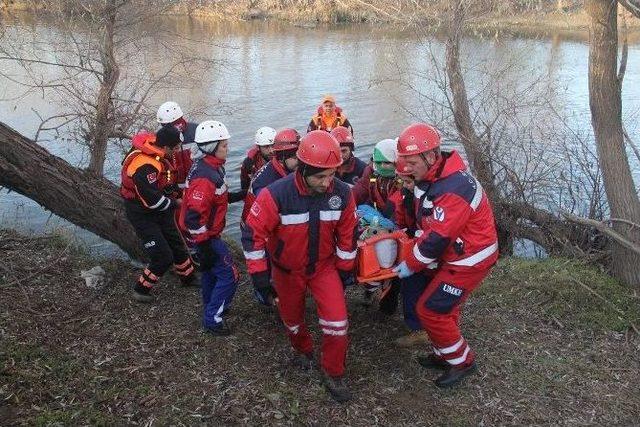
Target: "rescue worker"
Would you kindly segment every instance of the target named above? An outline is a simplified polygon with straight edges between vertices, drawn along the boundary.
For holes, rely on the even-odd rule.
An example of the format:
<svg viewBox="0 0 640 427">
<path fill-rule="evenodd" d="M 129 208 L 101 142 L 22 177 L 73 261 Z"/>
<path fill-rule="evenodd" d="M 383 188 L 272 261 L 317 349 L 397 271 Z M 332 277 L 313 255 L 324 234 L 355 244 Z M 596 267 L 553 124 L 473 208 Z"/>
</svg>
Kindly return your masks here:
<svg viewBox="0 0 640 427">
<path fill-rule="evenodd" d="M 246 198 L 243 211 L 241 217 L 242 222 L 244 222 L 252 205 L 260 191 L 270 184 L 296 170 L 298 165 L 298 161 L 296 154 L 300 139 L 300 135 L 294 128 L 285 128 L 275 133 L 273 149 L 274 155 L 270 161 L 258 172 L 252 181 Z"/>
<path fill-rule="evenodd" d="M 392 220 L 395 210 L 393 194 L 400 192 L 401 184 L 395 173 L 396 151 L 396 141 L 392 139 L 383 139 L 374 146 L 372 163 L 365 168 L 361 179 L 356 182 L 352 189 L 356 205 L 366 204 L 371 205 L 385 217 Z M 392 280 L 392 287 L 379 302 L 379 308 L 382 313 L 390 315 L 396 312 L 398 302 L 398 296 L 400 292 L 400 285 L 398 280 Z M 372 302 L 372 297 L 379 285 L 377 282 L 371 285 L 364 290 L 362 303 L 369 306 Z"/>
<path fill-rule="evenodd" d="M 161 127 L 174 126 L 183 134 L 183 140 L 180 149 L 175 151 L 173 158 L 176 171 L 176 182 L 179 188 L 183 189 L 187 175 L 191 167 L 191 150 L 194 145 L 194 137 L 197 124 L 186 120 L 180 106 L 175 101 L 167 101 L 160 105 L 157 111 L 157 121 Z"/>
<path fill-rule="evenodd" d="M 174 211 L 178 204 L 175 198 L 175 174 L 170 161 L 174 149 L 180 145 L 180 132 L 174 127 L 160 128 L 156 134 L 141 132 L 133 137 L 133 145 L 122 164 L 120 193 L 124 200 L 126 214 L 141 241 L 150 259 L 149 263 L 135 284 L 133 290 L 133 298 L 140 302 L 150 302 L 154 300 L 151 291 L 165 272 L 174 264 L 174 269 L 184 285 L 190 285 L 194 280 L 194 268 L 183 241 L 175 224 Z"/>
<path fill-rule="evenodd" d="M 192 241 L 196 244 L 200 262 L 202 296 L 204 309 L 202 325 L 205 332 L 218 336 L 230 335 L 231 331 L 223 318 L 232 301 L 238 282 L 238 272 L 234 264 L 228 246 L 221 236 L 225 226 L 228 203 L 228 192 L 226 183 L 224 166 L 228 151 L 229 132 L 222 122 L 208 120 L 199 124 L 196 130 L 195 139 L 197 150 L 192 153 L 194 164 L 189 174 L 185 193 L 180 213 L 180 222 L 191 236 Z"/>
<path fill-rule="evenodd" d="M 391 219 L 394 213 L 394 206 L 390 200 L 390 196 L 395 192 L 399 191 L 401 184 L 395 173 L 395 164 L 397 156 L 396 149 L 396 141 L 393 139 L 384 139 L 375 145 L 373 153 L 372 163 L 366 166 L 361 179 L 356 182 L 352 189 L 354 196 L 357 205 L 364 204 L 368 204 L 374 207 L 386 218 Z"/>
<path fill-rule="evenodd" d="M 395 340 L 395 344 L 400 347 L 410 347 L 429 344 L 429 338 L 421 325 L 416 312 L 416 303 L 433 275 L 433 269 L 427 269 L 422 273 L 415 274 L 399 280 L 403 306 L 403 316 L 405 324 L 410 329 L 410 333 Z M 407 235 L 412 238 L 415 236 L 416 227 L 415 218 L 415 201 L 414 192 L 415 181 L 403 157 L 399 157 L 396 162 L 396 174 L 403 182 L 401 191 L 395 192 L 390 196 L 395 207 L 393 221 L 400 229 L 404 229 Z"/>
<path fill-rule="evenodd" d="M 321 103 L 317 110 L 316 114 L 312 117 L 307 129 L 307 133 L 314 130 L 323 130 L 329 132 L 339 126 L 346 127 L 353 135 L 353 129 L 349 121 L 341 108 L 336 105 L 336 101 L 333 95 L 328 94 L 323 96 Z"/>
<path fill-rule="evenodd" d="M 274 139 L 276 134 L 276 130 L 270 127 L 260 127 L 255 134 L 255 146 L 248 151 L 246 157 L 242 163 L 240 175 L 241 185 L 241 190 L 247 191 L 254 176 L 273 156 L 273 151 Z"/>
<path fill-rule="evenodd" d="M 241 230 L 252 205 L 260 191 L 269 185 L 295 171 L 298 166 L 298 160 L 296 154 L 300 139 L 299 133 L 294 128 L 286 128 L 277 132 L 274 141 L 274 156 L 257 174 L 253 179 L 245 200 L 244 209 L 241 216 Z M 273 295 L 267 295 L 266 300 L 263 294 L 254 290 L 254 295 L 257 301 L 263 305 L 271 307 L 275 305 L 275 299 Z"/>
<path fill-rule="evenodd" d="M 341 154 L 343 163 L 338 169 L 335 176 L 352 187 L 362 176 L 367 164 L 354 155 L 354 139 L 349 129 L 343 126 L 338 126 L 330 132 L 340 144 Z"/>
<path fill-rule="evenodd" d="M 444 373 L 434 381 L 438 387 L 451 387 L 476 370 L 475 355 L 461 334 L 459 327 L 459 319 L 461 307 L 473 291 L 487 275 L 498 258 L 498 245 L 494 217 L 490 203 L 478 180 L 469 173 L 460 155 L 454 150 L 450 152 L 440 151 L 441 139 L 437 130 L 428 124 L 418 123 L 405 128 L 398 140 L 398 154 L 403 157 L 416 180 L 415 193 L 417 207 L 416 220 L 420 235 L 416 240 L 412 255 L 395 268 L 401 278 L 407 277 L 416 272 L 422 271 L 435 261 L 440 263 L 433 279 L 418 300 L 417 311 L 422 327 L 426 330 L 433 346 L 433 353 L 418 360 L 421 365 L 428 368 L 445 369 Z"/>
<path fill-rule="evenodd" d="M 272 269 L 272 277 L 277 295 L 279 312 L 292 345 L 298 354 L 292 361 L 304 367 L 310 367 L 313 360 L 313 341 L 305 323 L 305 295 L 309 290 L 315 301 L 322 333 L 320 362 L 323 373 L 323 383 L 333 398 L 340 402 L 351 399 L 351 394 L 344 380 L 345 361 L 348 344 L 348 320 L 344 289 L 355 282 L 353 272 L 356 250 L 356 232 L 357 222 L 354 202 L 348 186 L 335 178 L 335 172 L 342 162 L 338 142 L 328 132 L 312 131 L 303 137 L 297 152 L 299 163 L 297 171 L 268 186 L 260 192 L 249 213 L 242 236 L 243 250 L 255 289 L 266 297 L 274 294 L 268 274 L 267 252 Z"/>
</svg>

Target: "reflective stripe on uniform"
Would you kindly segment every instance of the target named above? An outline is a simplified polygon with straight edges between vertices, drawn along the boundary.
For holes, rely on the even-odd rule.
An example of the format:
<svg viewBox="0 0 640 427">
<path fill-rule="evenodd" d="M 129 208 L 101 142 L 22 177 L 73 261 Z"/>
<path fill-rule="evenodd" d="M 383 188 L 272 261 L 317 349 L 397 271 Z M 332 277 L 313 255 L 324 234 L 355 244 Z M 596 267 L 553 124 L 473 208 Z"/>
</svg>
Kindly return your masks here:
<svg viewBox="0 0 640 427">
<path fill-rule="evenodd" d="M 340 330 L 324 329 L 323 327 L 322 332 L 325 334 L 335 336 L 343 336 L 347 335 L 347 330 Z"/>
<path fill-rule="evenodd" d="M 289 225 L 300 224 L 304 223 L 309 222 L 309 212 L 299 214 L 294 214 L 280 215 L 281 223 L 283 225 Z"/>
<path fill-rule="evenodd" d="M 340 259 L 345 260 L 352 260 L 356 258 L 357 252 L 355 250 L 351 252 L 341 250 L 340 248 L 336 247 L 336 254 Z"/>
<path fill-rule="evenodd" d="M 265 250 L 259 250 L 255 251 L 243 251 L 244 255 L 247 260 L 257 260 L 265 258 L 266 254 Z"/>
<path fill-rule="evenodd" d="M 208 228 L 204 225 L 199 228 L 195 230 L 190 229 L 187 231 L 191 234 L 201 234 L 206 233 L 208 229 L 206 229 Z"/>
<path fill-rule="evenodd" d="M 342 327 L 347 326 L 348 322 L 347 320 L 335 321 L 330 321 L 323 319 L 319 319 L 319 324 L 323 326 L 329 326 L 339 328 L 337 327 Z"/>
<path fill-rule="evenodd" d="M 164 196 L 161 196 L 157 203 L 151 206 L 149 206 L 149 209 L 153 209 L 158 208 L 161 204 L 167 200 L 168 199 Z"/>
<path fill-rule="evenodd" d="M 448 347 L 438 349 L 438 354 L 448 354 L 453 353 L 459 349 L 464 343 L 464 338 L 459 338 L 461 339 L 454 344 Z"/>
<path fill-rule="evenodd" d="M 473 266 L 486 259 L 490 256 L 494 254 L 498 249 L 498 243 L 496 242 L 491 245 L 471 256 L 455 261 L 448 262 L 448 264 L 460 266 Z"/>
<path fill-rule="evenodd" d="M 452 359 L 444 359 L 451 365 L 459 365 L 465 362 L 467 358 L 468 354 L 471 348 L 467 345 L 465 350 L 463 354 L 460 357 Z"/>
<path fill-rule="evenodd" d="M 423 256 L 419 249 L 418 244 L 416 243 L 413 248 L 413 254 L 415 258 L 419 261 L 424 264 L 430 264 L 436 260 L 432 258 L 428 258 L 424 256 Z"/>
<path fill-rule="evenodd" d="M 321 221 L 335 221 L 339 220 L 342 212 L 342 210 L 323 210 L 319 211 L 319 217 Z"/>
<path fill-rule="evenodd" d="M 478 207 L 482 199 L 483 191 L 483 189 L 480 183 L 477 179 L 475 179 L 476 189 L 476 191 L 473 198 L 470 203 L 470 205 L 473 211 L 475 211 Z"/>
</svg>

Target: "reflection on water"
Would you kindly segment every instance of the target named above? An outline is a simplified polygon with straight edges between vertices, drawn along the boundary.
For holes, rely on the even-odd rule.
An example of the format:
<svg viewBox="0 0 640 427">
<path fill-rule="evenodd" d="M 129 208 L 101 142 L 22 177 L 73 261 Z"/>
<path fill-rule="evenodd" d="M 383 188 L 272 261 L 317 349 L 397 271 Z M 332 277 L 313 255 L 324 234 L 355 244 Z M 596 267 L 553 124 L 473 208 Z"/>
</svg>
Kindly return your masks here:
<svg viewBox="0 0 640 427">
<path fill-rule="evenodd" d="M 214 117 L 224 122 L 232 134 L 228 164 L 230 188 L 238 187 L 239 164 L 251 144 L 254 131 L 261 126 L 294 127 L 303 132 L 323 93 L 334 93 L 355 128 L 357 155 L 365 160 L 370 156 L 372 147 L 378 140 L 397 136 L 401 129 L 416 118 L 408 111 L 419 112 L 424 107 L 406 87 L 395 80 L 411 67 L 423 70 L 423 75 L 406 75 L 409 84 L 421 92 L 436 95 L 437 87 L 424 81 L 436 71 L 430 68 L 429 51 L 412 33 L 361 26 L 326 26 L 309 29 L 274 23 L 219 23 L 185 18 L 164 20 L 162 26 L 170 32 L 159 36 L 180 48 L 182 43 L 225 65 L 210 68 L 178 88 L 163 91 L 150 102 L 156 106 L 167 99 L 175 100 L 187 111 L 194 106 L 203 107 L 206 114 L 188 116 L 192 122 Z M 557 109 L 570 115 L 572 126 L 590 128 L 587 79 L 588 47 L 585 41 L 567 39 L 557 35 L 550 38 L 521 38 L 513 36 L 466 39 L 463 50 L 463 62 L 474 69 L 466 75 L 470 97 L 481 90 L 491 69 L 499 69 L 505 60 L 515 61 L 513 72 L 558 83 L 561 89 L 552 101 Z M 59 113 L 62 107 L 34 93 L 23 99 L 0 102 L 0 119 L 24 134 L 32 137 L 40 121 L 32 109 L 45 116 Z M 38 231 L 59 223 L 36 204 L 16 194 L 3 191 L 0 195 L 0 215 L 3 225 L 18 225 Z M 640 87 L 640 48 L 634 44 L 630 49 L 623 101 L 627 118 L 634 118 L 640 105 L 639 92 L 631 88 Z M 159 73 L 166 62 L 155 46 L 147 46 L 145 51 L 129 58 L 122 68 L 131 75 L 137 70 Z M 60 37 L 54 26 L 39 22 L 6 25 L 6 31 L 15 37 L 32 38 L 45 42 Z M 47 142 L 45 147 L 75 164 L 82 164 L 86 159 L 81 148 L 69 142 Z M 121 157 L 118 149 L 112 148 L 106 167 L 108 177 L 117 180 Z M 227 233 L 237 239 L 240 204 L 230 206 Z M 20 89 L 5 80 L 0 88 L 0 99 L 11 99 L 20 93 Z M 434 55 L 442 57 L 443 45 L 436 35 L 427 41 Z M 86 232 L 75 230 L 90 245 L 102 241 Z M 3 62 L 3 69 L 19 75 L 20 69 Z M 628 120 L 631 134 L 637 133 L 637 120 Z M 114 249 L 103 243 L 102 250 L 108 252 Z M 179 41 L 171 33 L 183 36 Z"/>
</svg>

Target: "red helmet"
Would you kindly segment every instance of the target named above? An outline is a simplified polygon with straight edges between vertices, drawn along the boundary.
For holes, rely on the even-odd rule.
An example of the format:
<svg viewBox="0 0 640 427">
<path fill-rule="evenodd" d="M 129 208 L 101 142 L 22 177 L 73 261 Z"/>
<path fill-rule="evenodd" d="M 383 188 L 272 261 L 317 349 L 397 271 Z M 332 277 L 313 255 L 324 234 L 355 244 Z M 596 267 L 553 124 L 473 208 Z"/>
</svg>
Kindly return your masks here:
<svg viewBox="0 0 640 427">
<path fill-rule="evenodd" d="M 314 130 L 305 135 L 301 141 L 297 153 L 298 159 L 305 164 L 315 167 L 325 169 L 338 167 L 342 164 L 342 160 L 339 143 L 330 133 L 320 130 Z"/>
<path fill-rule="evenodd" d="M 343 126 L 339 126 L 335 128 L 329 133 L 334 136 L 340 145 L 341 146 L 349 146 L 353 148 L 354 144 L 354 140 L 352 135 L 349 129 Z"/>
<path fill-rule="evenodd" d="M 300 141 L 300 135 L 296 129 L 290 128 L 284 128 L 277 132 L 274 138 L 274 142 L 273 149 L 275 152 L 293 150 L 298 148 Z"/>
<path fill-rule="evenodd" d="M 432 126 L 425 123 L 417 123 L 409 126 L 399 135 L 397 147 L 398 156 L 406 156 L 420 154 L 434 149 L 440 146 L 441 142 L 441 138 L 439 132 Z"/>
<path fill-rule="evenodd" d="M 398 157 L 395 164 L 395 171 L 396 175 L 401 176 L 411 176 L 412 172 L 411 168 L 407 165 L 406 160 L 402 157 Z"/>
</svg>

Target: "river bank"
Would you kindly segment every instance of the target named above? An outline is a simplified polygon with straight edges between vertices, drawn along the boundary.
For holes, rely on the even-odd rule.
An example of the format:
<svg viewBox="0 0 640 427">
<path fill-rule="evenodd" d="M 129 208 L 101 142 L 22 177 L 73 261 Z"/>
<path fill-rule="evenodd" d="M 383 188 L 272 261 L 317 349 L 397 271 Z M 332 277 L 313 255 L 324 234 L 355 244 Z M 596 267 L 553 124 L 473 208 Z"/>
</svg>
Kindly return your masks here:
<svg viewBox="0 0 640 427">
<path fill-rule="evenodd" d="M 435 374 L 420 368 L 414 361 L 416 351 L 397 350 L 391 341 L 406 332 L 399 314 L 385 318 L 358 305 L 358 289 L 348 290 L 351 344 L 347 373 L 356 399 L 343 406 L 330 401 L 320 385 L 318 371 L 300 372 L 288 367 L 289 345 L 275 314 L 260 310 L 251 299 L 251 285 L 243 279 L 229 319 L 234 335 L 227 339 L 214 339 L 199 332 L 200 300 L 197 288 L 180 288 L 177 279 L 168 274 L 158 289 L 158 302 L 144 306 L 130 301 L 128 287 L 140 272 L 125 261 L 92 257 L 57 235 L 31 237 L 0 229 L 0 374 L 0 418 L 8 425 L 31 425 L 216 424 L 259 424 L 436 425 L 567 424 L 632 425 L 640 418 L 640 396 L 637 379 L 637 356 L 640 340 L 633 329 L 640 319 L 637 293 L 618 284 L 592 267 L 557 258 L 536 262 L 513 258 L 502 259 L 490 277 L 468 303 L 464 318 L 465 334 L 479 355 L 480 372 L 454 390 L 437 390 L 430 381 Z M 87 287 L 79 272 L 100 264 L 106 272 L 104 285 L 94 289 Z M 309 307 L 307 320 L 318 339 L 313 307 Z"/>
<path fill-rule="evenodd" d="M 165 15 L 203 18 L 219 21 L 235 21 L 270 20 L 288 22 L 299 27 L 314 27 L 320 24 L 359 24 L 386 25 L 403 28 L 415 23 L 430 32 L 437 32 L 446 18 L 446 5 L 431 1 L 402 1 L 391 4 L 382 0 L 366 1 L 353 0 L 333 1 L 308 0 L 280 1 L 274 0 L 221 2 L 223 1 L 197 1 L 186 0 L 175 2 L 164 11 Z M 541 35 L 560 32 L 577 32 L 584 33 L 588 31 L 589 18 L 581 2 L 565 1 L 565 8 L 559 8 L 555 4 L 544 7 L 520 7 L 504 2 L 498 2 L 490 9 L 470 14 L 467 25 L 468 29 L 473 32 L 501 32 Z M 0 9 L 6 13 L 19 12 L 46 14 L 49 2 L 45 0 L 5 0 L 0 5 Z M 640 20 L 634 18 L 620 7 L 619 15 L 625 19 L 628 30 L 633 33 L 640 32 Z"/>
</svg>

